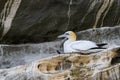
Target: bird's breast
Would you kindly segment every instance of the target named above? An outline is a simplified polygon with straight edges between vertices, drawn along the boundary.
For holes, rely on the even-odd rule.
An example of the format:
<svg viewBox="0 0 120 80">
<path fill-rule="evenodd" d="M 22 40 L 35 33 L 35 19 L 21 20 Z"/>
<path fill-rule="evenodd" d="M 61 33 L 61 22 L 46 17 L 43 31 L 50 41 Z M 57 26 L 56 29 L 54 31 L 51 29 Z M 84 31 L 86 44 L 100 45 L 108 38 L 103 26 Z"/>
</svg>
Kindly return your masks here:
<svg viewBox="0 0 120 80">
<path fill-rule="evenodd" d="M 64 52 L 67 53 L 72 52 L 76 52 L 76 50 L 72 49 L 71 44 L 73 42 L 67 41 L 64 43 Z"/>
</svg>

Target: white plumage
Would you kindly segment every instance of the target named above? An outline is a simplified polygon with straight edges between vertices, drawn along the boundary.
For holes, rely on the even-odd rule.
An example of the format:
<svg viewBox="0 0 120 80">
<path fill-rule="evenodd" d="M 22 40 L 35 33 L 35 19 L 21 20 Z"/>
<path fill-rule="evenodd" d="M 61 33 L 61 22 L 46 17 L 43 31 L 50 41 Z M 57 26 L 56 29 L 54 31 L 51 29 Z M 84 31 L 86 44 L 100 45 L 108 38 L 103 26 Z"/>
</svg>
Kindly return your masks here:
<svg viewBox="0 0 120 80">
<path fill-rule="evenodd" d="M 72 31 L 68 31 L 66 32 L 62 35 L 58 36 L 58 38 L 65 37 L 67 39 L 64 43 L 63 45 L 64 51 L 64 53 L 75 52 L 79 52 L 83 50 L 88 50 L 94 48 L 98 48 L 99 46 L 98 47 L 96 43 L 91 41 L 83 40 L 76 41 L 76 34 Z"/>
</svg>

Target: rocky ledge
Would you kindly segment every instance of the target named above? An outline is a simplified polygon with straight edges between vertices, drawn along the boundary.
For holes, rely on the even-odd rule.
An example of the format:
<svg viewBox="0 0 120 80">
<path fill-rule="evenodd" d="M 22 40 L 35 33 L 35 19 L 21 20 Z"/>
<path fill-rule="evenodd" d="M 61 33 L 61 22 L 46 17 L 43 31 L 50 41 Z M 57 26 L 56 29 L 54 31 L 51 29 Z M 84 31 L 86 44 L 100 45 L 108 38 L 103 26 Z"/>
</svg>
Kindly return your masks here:
<svg viewBox="0 0 120 80">
<path fill-rule="evenodd" d="M 120 77 L 120 64 L 116 62 L 115 63 L 111 63 L 113 59 L 117 57 L 120 53 L 120 47 L 116 47 L 112 48 L 108 48 L 107 50 L 103 50 L 98 52 L 99 51 L 94 51 L 94 53 L 90 53 L 88 56 L 89 50 L 87 53 L 85 52 L 86 55 L 83 55 L 79 53 L 74 53 L 62 54 L 55 56 L 43 59 L 38 60 L 33 62 L 30 64 L 23 65 L 8 69 L 4 69 L 0 70 L 0 80 L 118 80 Z"/>
</svg>

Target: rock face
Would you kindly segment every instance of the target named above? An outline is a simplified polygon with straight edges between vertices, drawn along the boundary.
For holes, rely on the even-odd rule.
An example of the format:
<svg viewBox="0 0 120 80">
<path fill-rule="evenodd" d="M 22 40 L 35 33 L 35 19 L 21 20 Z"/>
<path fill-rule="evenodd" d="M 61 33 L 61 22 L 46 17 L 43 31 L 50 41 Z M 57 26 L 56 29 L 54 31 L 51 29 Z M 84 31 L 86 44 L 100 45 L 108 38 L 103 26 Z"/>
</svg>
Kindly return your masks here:
<svg viewBox="0 0 120 80">
<path fill-rule="evenodd" d="M 1 45 L 0 48 L 0 80 L 119 80 L 120 78 L 120 52 L 120 34 L 119 36 L 120 31 L 120 27 L 106 27 L 104 28 L 99 28 L 94 31 L 91 29 L 84 31 L 78 32 L 78 39 L 88 39 L 97 42 L 97 43 L 106 42 L 108 43 L 107 49 L 99 51 L 93 50 L 94 52 L 89 51 L 87 52 L 81 52 L 84 53 L 92 53 L 88 55 L 82 55 L 77 53 L 67 54 L 57 54 L 56 50 L 59 50 L 62 52 L 62 50 L 60 50 L 60 47 L 61 41 L 53 42 L 38 44 L 33 44 L 13 45 Z M 83 35 L 85 34 L 89 34 L 89 36 L 87 35 Z M 57 56 L 52 56 L 55 55 Z"/>
<path fill-rule="evenodd" d="M 17 43 L 36 42 L 41 42 L 55 40 L 56 36 L 61 33 L 66 31 L 67 30 L 79 31 L 85 29 L 91 28 L 93 27 L 112 26 L 120 25 L 120 14 L 119 16 L 120 10 L 120 1 L 118 0 L 85 0 L 87 1 L 81 0 L 0 0 L 0 31 L 1 43 Z"/>
<path fill-rule="evenodd" d="M 60 50 L 61 41 L 57 41 L 53 42 L 49 42 L 48 44 L 48 42 L 40 44 L 29 44 L 13 45 L 0 45 L 0 68 L 5 69 L 3 68 L 7 68 L 14 67 L 20 65 L 27 64 L 33 61 L 43 58 L 50 56 L 57 55 L 57 50 Z M 102 28 L 100 28 L 96 29 L 96 31 L 91 30 L 93 29 L 84 30 L 86 31 L 81 31 L 77 33 L 78 39 L 89 40 L 93 41 L 97 43 L 108 43 L 108 48 L 109 46 L 111 47 L 120 46 L 120 27 L 106 27 Z M 62 48 L 61 51 L 62 53 Z"/>
<path fill-rule="evenodd" d="M 20 65 L 31 63 L 33 61 L 43 58 L 50 56 L 56 55 L 57 53 L 56 51 L 60 49 L 59 44 L 60 46 L 60 42 L 48 42 L 50 43 L 35 44 L 27 44 L 21 45 L 23 44 L 19 45 L 0 45 L 0 69 L 8 68 L 13 67 Z"/>
<path fill-rule="evenodd" d="M 27 64 L 22 66 L 15 67 L 13 68 L 0 70 L 0 80 L 100 80 L 102 77 L 102 80 L 118 80 L 120 77 L 120 72 L 119 74 L 120 68 L 120 64 L 115 65 L 111 65 L 111 62 L 114 57 L 115 59 L 115 57 L 118 53 L 119 55 L 120 47 L 115 47 L 115 48 L 107 50 L 105 50 L 105 51 L 90 55 L 81 55 L 80 53 L 64 54 L 56 56 L 50 57 L 48 58 L 35 61 L 31 64 Z"/>
</svg>

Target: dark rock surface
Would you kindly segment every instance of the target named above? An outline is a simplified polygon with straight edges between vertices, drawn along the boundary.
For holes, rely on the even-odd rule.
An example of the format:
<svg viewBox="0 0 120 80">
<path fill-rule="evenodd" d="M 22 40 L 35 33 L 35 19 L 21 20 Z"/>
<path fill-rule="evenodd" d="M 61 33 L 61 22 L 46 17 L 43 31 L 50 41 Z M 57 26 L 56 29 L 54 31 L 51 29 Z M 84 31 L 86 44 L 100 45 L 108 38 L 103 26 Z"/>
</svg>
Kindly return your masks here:
<svg viewBox="0 0 120 80">
<path fill-rule="evenodd" d="M 41 42 L 55 40 L 57 35 L 68 30 L 78 31 L 94 27 L 111 26 L 113 26 L 120 25 L 120 0 L 0 0 L 0 37 L 3 37 L 0 42 L 3 43 L 20 43 Z M 9 23 L 5 22 L 7 17 L 12 18 L 9 16 L 8 16 L 13 9 L 16 10 L 15 16 L 14 14 L 12 17 L 13 18 L 11 21 L 11 25 L 7 26 L 4 25 Z M 15 1 L 19 1 L 20 2 L 15 4 L 21 4 L 18 6 L 19 5 L 14 5 L 20 8 L 16 9 L 15 9 L 11 7 L 14 3 Z M 6 9 L 5 6 L 5 5 L 7 5 Z M 2 18 L 6 17 L 5 18 L 5 19 Z"/>
</svg>

